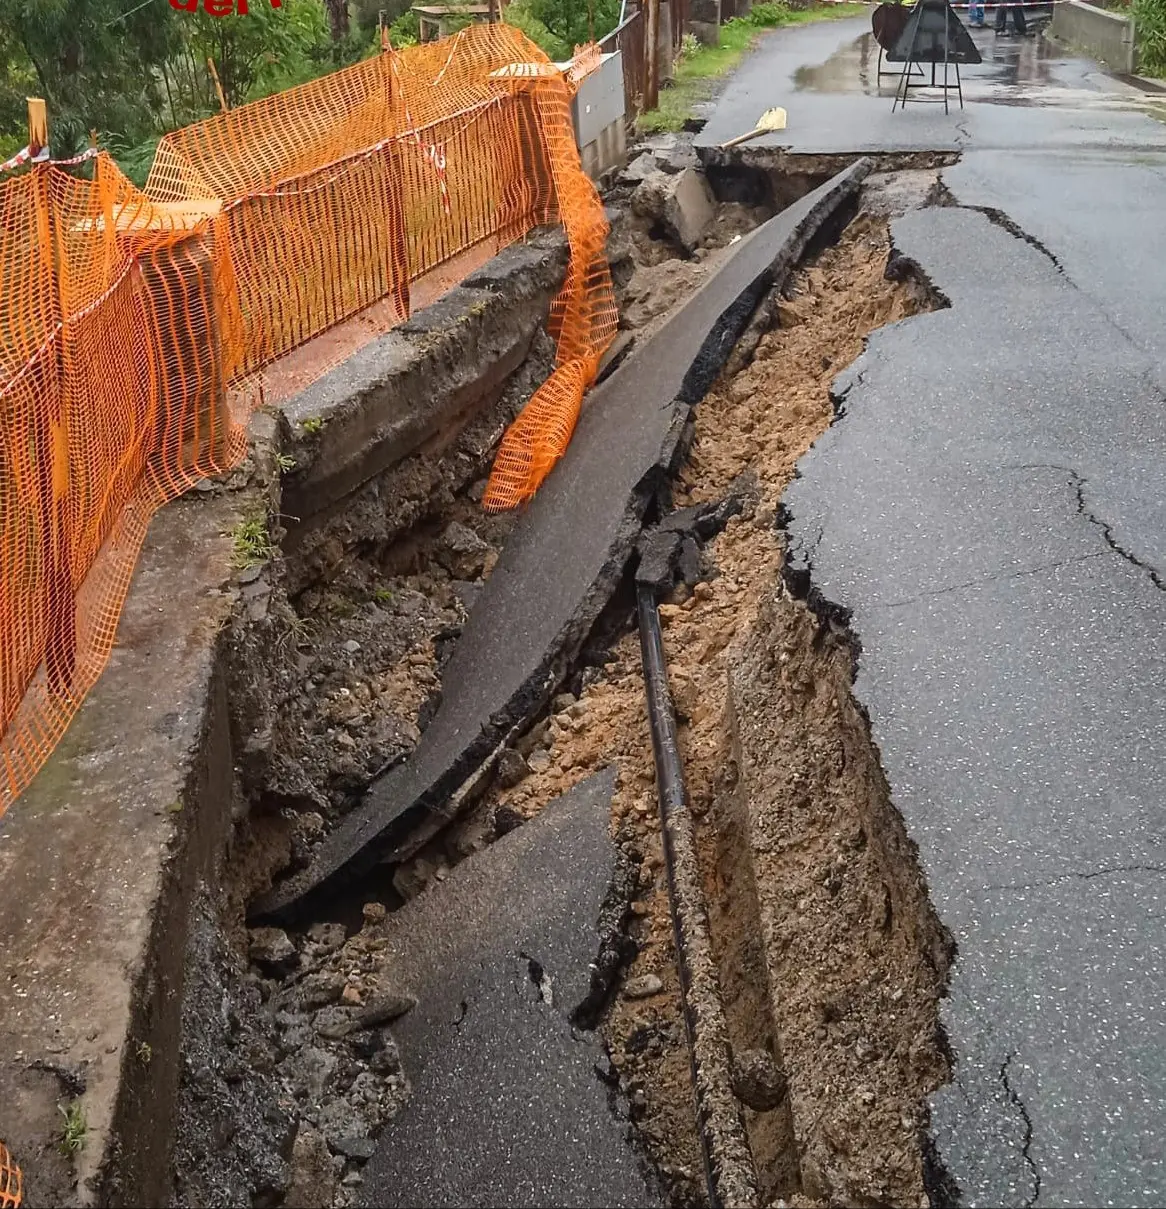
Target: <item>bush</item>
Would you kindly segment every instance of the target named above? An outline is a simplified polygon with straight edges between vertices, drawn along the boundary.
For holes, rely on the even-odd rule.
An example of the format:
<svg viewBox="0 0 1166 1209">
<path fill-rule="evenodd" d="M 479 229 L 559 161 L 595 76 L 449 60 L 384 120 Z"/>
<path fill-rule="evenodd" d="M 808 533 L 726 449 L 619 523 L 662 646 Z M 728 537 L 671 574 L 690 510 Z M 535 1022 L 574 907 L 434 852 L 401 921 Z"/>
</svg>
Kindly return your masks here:
<svg viewBox="0 0 1166 1209">
<path fill-rule="evenodd" d="M 390 24 L 388 30 L 390 42 L 392 46 L 399 49 L 404 47 L 416 45 L 419 41 L 420 35 L 420 23 L 419 16 L 410 9 L 404 12 Z"/>
<path fill-rule="evenodd" d="M 746 18 L 749 23 L 759 28 L 771 28 L 785 24 L 788 20 L 790 9 L 787 3 L 766 1 L 756 4 Z"/>
<path fill-rule="evenodd" d="M 570 59 L 574 49 L 562 38 L 553 33 L 531 10 L 525 0 L 518 0 L 504 8 L 504 21 L 518 29 L 528 38 L 543 50 L 552 61 L 561 62 Z"/>
<path fill-rule="evenodd" d="M 1138 70 L 1144 74 L 1166 76 L 1166 0 L 1133 0 L 1132 8 L 1138 51 Z"/>
</svg>

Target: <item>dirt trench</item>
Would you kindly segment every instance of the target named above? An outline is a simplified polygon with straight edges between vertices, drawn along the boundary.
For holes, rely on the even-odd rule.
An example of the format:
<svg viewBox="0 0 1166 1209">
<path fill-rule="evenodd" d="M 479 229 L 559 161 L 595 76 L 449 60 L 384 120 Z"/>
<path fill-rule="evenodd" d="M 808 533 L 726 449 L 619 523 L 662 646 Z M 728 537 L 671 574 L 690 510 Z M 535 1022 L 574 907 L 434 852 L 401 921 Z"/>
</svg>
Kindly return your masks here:
<svg viewBox="0 0 1166 1209">
<path fill-rule="evenodd" d="M 869 181 L 861 210 L 838 241 L 801 266 L 774 306 L 774 322 L 746 367 L 721 379 L 696 411 L 694 442 L 674 494 L 676 507 L 719 499 L 732 482 L 745 487 L 745 508 L 705 550 L 707 576 L 660 607 L 667 655 L 733 1050 L 789 1089 L 776 1108 L 745 1113 L 765 1196 L 791 1204 L 924 1204 L 925 1097 L 949 1075 L 936 1015 L 950 954 L 886 787 L 865 719 L 850 692 L 857 652 L 852 638 L 828 618 L 816 616 L 783 588 L 778 504 L 799 457 L 834 419 L 830 381 L 859 354 L 866 333 L 933 305 L 922 287 L 885 279 L 890 246 L 886 211 L 926 198 L 934 172 Z M 642 895 L 635 904 L 638 953 L 604 1028 L 645 1148 L 668 1181 L 676 1205 L 705 1203 L 666 889 L 637 636 L 629 631 L 615 645 L 600 677 L 556 701 L 557 711 L 519 744 L 531 773 L 494 797 L 492 808 L 526 818 L 561 791 L 614 758 L 620 769 L 612 827 L 640 862 Z"/>
<path fill-rule="evenodd" d="M 696 411 L 692 449 L 673 491 L 676 507 L 720 499 L 732 483 L 743 508 L 704 549 L 702 573 L 660 609 L 742 1102 L 752 1147 L 769 1203 L 924 1204 L 925 1096 L 948 1076 L 936 1012 L 950 956 L 880 770 L 866 722 L 850 693 L 856 646 L 845 630 L 793 598 L 782 586 L 781 494 L 799 457 L 834 418 L 829 382 L 859 354 L 866 333 L 934 304 L 919 284 L 886 280 L 889 212 L 923 201 L 935 184 L 934 171 L 869 178 L 860 209 L 835 245 L 817 249 L 773 300 L 753 356 L 739 356 Z M 536 720 L 502 760 L 487 793 L 411 861 L 366 884 L 303 934 L 243 927 L 245 904 L 281 871 L 301 864 L 374 776 L 408 755 L 434 711 L 446 655 L 514 522 L 479 509 L 489 446 L 457 481 L 442 484 L 407 535 L 357 546 L 240 638 L 240 666 L 273 668 L 266 714 L 277 719 L 257 763 L 233 856 L 225 904 L 205 904 L 204 942 L 191 957 L 181 1109 L 188 1126 L 176 1152 L 176 1204 L 349 1205 L 378 1132 L 409 1094 L 391 1024 L 409 1006 L 383 962 L 377 928 L 387 913 L 595 769 L 614 761 L 619 771 L 612 832 L 640 870 L 631 931 L 637 954 L 601 1027 L 640 1141 L 678 1205 L 704 1204 L 636 636 L 630 610 L 617 598 L 547 716 Z M 768 215 L 764 208 L 724 204 L 703 247 L 684 257 L 646 221 L 626 224 L 620 307 L 631 330 L 647 332 L 707 273 L 719 249 Z M 541 341 L 511 387 L 502 414 L 513 414 L 547 368 L 551 347 Z M 353 1017 L 371 1010 L 376 1023 L 352 1032 Z"/>
</svg>

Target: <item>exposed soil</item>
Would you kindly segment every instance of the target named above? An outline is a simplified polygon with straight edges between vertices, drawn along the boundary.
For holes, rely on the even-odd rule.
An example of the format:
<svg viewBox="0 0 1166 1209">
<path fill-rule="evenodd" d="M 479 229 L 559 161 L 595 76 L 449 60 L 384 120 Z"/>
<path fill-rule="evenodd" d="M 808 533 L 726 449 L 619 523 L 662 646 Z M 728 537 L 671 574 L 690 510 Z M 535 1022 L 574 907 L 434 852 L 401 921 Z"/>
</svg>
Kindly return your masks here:
<svg viewBox="0 0 1166 1209">
<path fill-rule="evenodd" d="M 705 878 L 735 1050 L 765 1050 L 785 1071 L 790 1093 L 776 1110 L 746 1113 L 766 1195 L 789 1203 L 919 1204 L 924 1196 L 921 1138 L 926 1095 L 947 1076 L 936 1019 L 948 951 L 886 789 L 864 719 L 850 695 L 854 653 L 850 641 L 786 594 L 781 585 L 782 535 L 775 525 L 775 508 L 800 456 L 833 419 L 830 380 L 859 354 L 867 332 L 916 312 L 927 303 L 920 288 L 884 279 L 890 247 L 878 181 L 841 240 L 795 273 L 749 365 L 717 385 L 696 411 L 696 438 L 676 492 L 677 506 L 719 498 L 743 470 L 757 476 L 754 496 L 707 550 L 712 575 L 660 607 L 693 813 L 700 819 Z M 637 1110 L 639 1133 L 679 1204 L 701 1204 L 700 1163 L 655 803 L 654 776 L 635 633 L 617 642 L 604 669 L 518 744 L 526 766 L 510 763 L 513 785 L 496 792 L 493 809 L 524 818 L 597 767 L 615 761 L 620 771 L 612 826 L 640 863 L 643 894 L 636 906 L 639 953 L 605 1025 L 613 1060 Z"/>
<path fill-rule="evenodd" d="M 292 861 L 303 864 L 315 843 L 360 796 L 371 780 L 405 758 L 413 749 L 439 702 L 443 664 L 515 520 L 514 514 L 487 514 L 479 507 L 493 449 L 478 449 L 476 470 L 458 490 L 439 489 L 406 534 L 359 543 L 324 560 L 314 551 L 315 578 L 290 601 L 295 614 L 286 641 L 293 643 L 292 686 L 283 705 L 277 774 L 268 776 L 262 795 L 283 814 L 292 831 Z M 616 226 L 617 293 L 623 329 L 639 336 L 675 307 L 706 277 L 720 248 L 767 217 L 765 210 L 730 204 L 720 206 L 696 258 L 690 260 L 642 217 L 626 216 Z M 506 417 L 514 415 L 550 367 L 553 348 L 544 337 L 516 376 Z M 418 866 L 428 875 L 449 861 L 430 852 Z M 406 896 L 421 890 L 425 879 L 404 874 Z M 485 841 L 480 836 L 451 855 L 454 860 Z M 249 889 L 261 889 L 261 875 Z"/>
<path fill-rule="evenodd" d="M 350 537 L 368 530 L 373 537 L 311 545 L 289 579 L 299 586 L 289 602 L 269 571 L 240 577 L 250 611 L 236 638 L 233 693 L 245 786 L 252 799 L 234 846 L 219 915 L 206 903 L 187 976 L 184 1065 L 179 1105 L 186 1126 L 175 1156 L 175 1204 L 233 1203 L 344 1206 L 353 1200 L 375 1135 L 408 1092 L 386 1017 L 374 1025 L 359 1024 L 365 1010 L 391 996 L 391 973 L 382 969 L 374 923 L 497 833 L 494 811 L 479 809 L 369 891 L 373 902 L 343 904 L 344 923 L 322 921 L 302 934 L 243 927 L 245 904 L 281 871 L 306 863 L 315 845 L 363 793 L 370 781 L 410 754 L 439 702 L 443 664 L 514 522 L 513 516 L 484 514 L 479 505 L 492 448 L 475 433 L 454 479 L 438 466 L 407 480 L 430 484 L 428 497 L 408 506 L 409 529 L 387 529 L 368 509 L 385 508 L 386 488 L 355 499 Z M 766 214 L 726 205 L 691 261 L 640 222 L 622 223 L 624 246 L 613 254 L 624 329 L 635 333 L 657 322 L 710 270 L 707 257 Z M 511 382 L 491 430 L 515 412 L 549 368 L 552 346 L 544 336 Z M 685 1060 L 679 1031 L 667 1051 Z"/>
<path fill-rule="evenodd" d="M 859 354 L 865 333 L 928 305 L 922 288 L 884 278 L 890 248 L 885 213 L 924 200 L 935 174 L 899 174 L 864 190 L 864 208 L 837 244 L 812 257 L 769 304 L 769 323 L 750 357 L 740 354 L 696 411 L 694 442 L 674 494 L 676 506 L 721 499 L 731 483 L 744 508 L 704 550 L 704 569 L 660 608 L 711 922 L 747 1126 L 767 1199 L 792 1204 L 919 1204 L 923 1196 L 922 1143 L 926 1095 L 947 1076 L 936 1017 L 948 952 L 887 791 L 865 721 L 849 693 L 855 652 L 848 635 L 784 593 L 778 503 L 798 458 L 833 419 L 830 380 Z M 385 967 L 378 927 L 389 910 L 603 764 L 619 767 L 612 832 L 640 872 L 632 933 L 638 952 L 602 1027 L 640 1138 L 678 1205 L 705 1203 L 665 878 L 637 637 L 616 606 L 566 693 L 501 759 L 493 785 L 465 816 L 361 901 L 343 905 L 344 923 L 322 921 L 302 934 L 242 927 L 245 902 L 282 868 L 301 863 L 375 776 L 411 752 L 439 700 L 443 662 L 514 521 L 478 508 L 490 450 L 483 444 L 472 472 L 433 490 L 409 531 L 338 546 L 338 556 L 317 559 L 294 600 L 263 604 L 238 657 L 280 668 L 273 733 L 259 736 L 250 814 L 240 832 L 217 922 L 209 903 L 189 983 L 181 1108 L 188 1132 L 175 1157 L 176 1204 L 349 1205 L 378 1132 L 408 1093 L 390 1027 L 407 1008 Z M 722 248 L 767 215 L 735 203 L 722 206 L 702 246 L 686 257 L 643 221 L 624 225 L 630 252 L 618 281 L 625 330 L 648 331 L 702 280 Z M 535 359 L 515 379 L 514 407 L 538 378 Z"/>
</svg>

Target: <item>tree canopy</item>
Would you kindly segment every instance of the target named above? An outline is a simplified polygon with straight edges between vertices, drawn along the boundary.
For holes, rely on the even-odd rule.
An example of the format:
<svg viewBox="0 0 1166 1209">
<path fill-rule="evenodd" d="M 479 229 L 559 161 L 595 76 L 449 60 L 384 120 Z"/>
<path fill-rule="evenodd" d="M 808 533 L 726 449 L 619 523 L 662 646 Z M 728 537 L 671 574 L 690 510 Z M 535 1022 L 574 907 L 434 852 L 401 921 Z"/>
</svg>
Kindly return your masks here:
<svg viewBox="0 0 1166 1209">
<path fill-rule="evenodd" d="M 0 0 L 0 156 L 9 154 L 26 142 L 26 96 L 43 95 L 48 109 L 52 150 L 58 157 L 81 149 L 93 129 L 134 180 L 143 181 L 160 134 L 215 112 L 220 107 L 207 61 L 212 59 L 229 107 L 302 83 L 375 51 L 377 20 L 382 10 L 403 41 L 417 25 L 408 0 L 283 0 L 278 10 L 264 0 L 251 0 L 246 15 L 210 16 L 201 7 L 184 12 L 165 0 Z M 519 0 L 503 7 L 504 15 L 555 59 L 563 59 L 589 37 L 593 18 L 596 38 L 610 31 L 618 21 L 621 0 Z"/>
</svg>

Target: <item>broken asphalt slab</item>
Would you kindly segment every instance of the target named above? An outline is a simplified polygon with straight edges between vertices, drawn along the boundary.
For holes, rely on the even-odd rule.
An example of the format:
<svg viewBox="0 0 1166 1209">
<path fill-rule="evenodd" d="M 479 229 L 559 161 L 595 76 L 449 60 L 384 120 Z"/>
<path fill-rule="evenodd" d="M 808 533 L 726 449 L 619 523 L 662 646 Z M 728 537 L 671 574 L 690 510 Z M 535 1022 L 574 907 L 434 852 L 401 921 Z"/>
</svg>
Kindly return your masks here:
<svg viewBox="0 0 1166 1209">
<path fill-rule="evenodd" d="M 609 946 L 629 901 L 630 877 L 610 837 L 610 811 L 616 771 L 608 767 L 553 801 L 533 820 L 468 859 L 390 919 L 386 956 L 395 984 L 418 1001 L 393 1029 L 411 1087 L 411 1099 L 387 1127 L 365 1172 L 360 1203 L 378 1206 L 645 1206 L 663 1203 L 629 1137 L 629 1125 L 614 1113 L 614 1093 L 599 1077 L 605 1051 L 595 1035 L 575 1026 L 576 1011 L 606 988 L 594 986 L 593 966 Z"/>
<path fill-rule="evenodd" d="M 862 650 L 855 692 L 868 712 L 896 804 L 918 849 L 935 908 L 959 947 L 941 1017 L 954 1059 L 954 1082 L 933 1096 L 931 1126 L 937 1155 L 966 1205 L 1071 1204 L 1153 1205 L 1166 1198 L 1166 1160 L 1160 1142 L 1166 1118 L 1166 974 L 1157 950 L 1166 886 L 1166 698 L 1166 604 L 1162 536 L 1147 503 L 1166 499 L 1166 425 L 1154 376 L 1154 356 L 1129 339 L 1041 250 L 974 211 L 948 206 L 915 212 L 892 225 L 894 245 L 952 303 L 950 308 L 882 328 L 836 387 L 845 413 L 799 464 L 800 477 L 786 494 L 793 569 L 825 599 L 847 610 Z"/>
<path fill-rule="evenodd" d="M 706 392 L 766 291 L 794 265 L 817 230 L 859 189 L 870 165 L 862 159 L 733 245 L 700 290 L 589 395 L 568 451 L 517 524 L 495 569 L 479 597 L 443 675 L 444 699 L 409 760 L 371 785 L 364 800 L 319 847 L 310 866 L 281 884 L 255 905 L 254 915 L 293 919 L 311 908 L 307 896 L 326 895 L 381 860 L 399 860 L 409 853 L 402 841 L 440 820 L 436 813 L 515 725 L 541 709 L 617 586 L 632 552 L 645 514 L 673 459 L 689 410 Z"/>
</svg>

